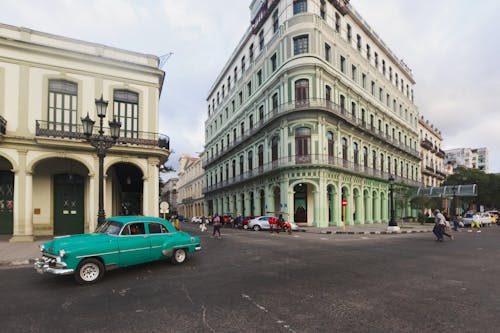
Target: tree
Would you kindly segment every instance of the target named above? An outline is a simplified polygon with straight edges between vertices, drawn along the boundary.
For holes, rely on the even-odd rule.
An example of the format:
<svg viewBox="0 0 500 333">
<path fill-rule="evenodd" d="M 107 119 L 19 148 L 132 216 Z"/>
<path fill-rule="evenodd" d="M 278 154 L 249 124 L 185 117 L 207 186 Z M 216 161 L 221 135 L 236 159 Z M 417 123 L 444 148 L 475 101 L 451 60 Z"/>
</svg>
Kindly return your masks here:
<svg viewBox="0 0 500 333">
<path fill-rule="evenodd" d="M 470 169 L 462 167 L 455 168 L 454 174 L 447 177 L 443 185 L 451 186 L 454 185 L 477 184 L 477 197 L 467 198 L 461 199 L 464 205 L 471 204 L 482 205 L 487 209 L 497 208 L 500 207 L 500 175 L 494 174 L 488 174 L 483 171 L 475 169 Z"/>
</svg>

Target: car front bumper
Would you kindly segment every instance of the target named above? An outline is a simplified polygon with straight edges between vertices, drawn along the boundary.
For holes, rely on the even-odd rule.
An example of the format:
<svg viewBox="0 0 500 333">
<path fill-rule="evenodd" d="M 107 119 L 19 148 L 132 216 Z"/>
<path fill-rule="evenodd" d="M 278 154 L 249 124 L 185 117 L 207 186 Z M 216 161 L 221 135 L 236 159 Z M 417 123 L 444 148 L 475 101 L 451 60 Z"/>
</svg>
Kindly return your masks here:
<svg viewBox="0 0 500 333">
<path fill-rule="evenodd" d="M 56 275 L 68 275 L 74 273 L 74 269 L 70 269 L 66 267 L 66 263 L 60 261 L 60 258 L 56 258 L 43 256 L 42 258 L 37 258 L 30 260 L 33 264 L 36 271 L 41 274 L 48 273 Z"/>
</svg>

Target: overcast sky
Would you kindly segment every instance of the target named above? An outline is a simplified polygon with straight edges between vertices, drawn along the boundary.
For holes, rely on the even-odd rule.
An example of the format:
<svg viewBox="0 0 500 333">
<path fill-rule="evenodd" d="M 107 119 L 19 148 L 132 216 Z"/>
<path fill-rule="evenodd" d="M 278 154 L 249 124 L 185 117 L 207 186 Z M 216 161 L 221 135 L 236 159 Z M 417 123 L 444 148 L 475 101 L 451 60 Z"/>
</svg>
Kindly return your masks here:
<svg viewBox="0 0 500 333">
<path fill-rule="evenodd" d="M 249 25 L 249 0 L 30 0 L 0 0 L 0 22 L 143 53 L 159 56 L 174 52 L 163 67 L 166 77 L 160 102 L 160 132 L 170 136 L 173 153 L 168 164 L 177 168 L 179 156 L 184 153 L 195 155 L 203 150 L 203 124 L 206 117 L 206 98 L 209 89 Z M 500 0 L 467 1 L 463 0 L 350 0 L 353 6 L 399 58 L 404 60 L 412 70 L 416 81 L 415 96 L 420 113 L 443 132 L 443 149 L 488 147 L 490 159 L 489 172 L 500 172 L 500 44 L 497 37 L 500 32 Z"/>
</svg>

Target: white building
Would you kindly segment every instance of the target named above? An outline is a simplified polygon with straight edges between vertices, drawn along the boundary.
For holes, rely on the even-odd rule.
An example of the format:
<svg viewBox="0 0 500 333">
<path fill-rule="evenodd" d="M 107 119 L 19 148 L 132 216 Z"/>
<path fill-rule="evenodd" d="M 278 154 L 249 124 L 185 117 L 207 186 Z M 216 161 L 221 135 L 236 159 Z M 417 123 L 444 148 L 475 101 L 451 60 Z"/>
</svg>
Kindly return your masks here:
<svg viewBox="0 0 500 333">
<path fill-rule="evenodd" d="M 203 177 L 204 173 L 202 166 L 202 158 L 198 157 L 193 157 L 184 153 L 179 160 L 179 169 L 178 174 L 179 180 L 177 184 L 178 194 L 177 200 L 178 214 L 182 215 L 189 218 L 196 216 L 204 215 Z"/>
<path fill-rule="evenodd" d="M 122 214 L 158 215 L 159 168 L 169 157 L 169 138 L 158 134 L 159 100 L 165 73 L 159 70 L 159 57 L 119 49 L 13 26 L 0 24 L 0 233 L 13 235 L 12 240 L 32 240 L 34 236 L 92 232 L 97 225 L 99 166 L 96 150 L 87 142 L 82 130 L 81 119 L 87 115 L 98 123 L 95 100 L 101 97 L 110 102 L 104 121 L 104 136 L 109 139 L 108 121 L 115 119 L 121 122 L 120 137 L 113 147 L 108 150 L 104 162 L 104 208 L 107 216 Z"/>
<path fill-rule="evenodd" d="M 449 173 L 453 173 L 453 171 L 456 167 L 461 166 L 467 168 L 476 169 L 481 170 L 487 173 L 489 168 L 489 161 L 488 152 L 487 148 L 478 148 L 474 149 L 468 148 L 457 148 L 455 149 L 445 150 L 446 155 L 445 159 L 445 163 L 447 167 Z"/>
<path fill-rule="evenodd" d="M 441 131 L 427 120 L 426 121 L 422 115 L 419 119 L 419 134 L 421 157 L 422 182 L 424 186 L 435 187 L 440 186 L 446 176 L 446 171 L 444 163 L 445 152 L 441 149 L 442 139 Z"/>
</svg>

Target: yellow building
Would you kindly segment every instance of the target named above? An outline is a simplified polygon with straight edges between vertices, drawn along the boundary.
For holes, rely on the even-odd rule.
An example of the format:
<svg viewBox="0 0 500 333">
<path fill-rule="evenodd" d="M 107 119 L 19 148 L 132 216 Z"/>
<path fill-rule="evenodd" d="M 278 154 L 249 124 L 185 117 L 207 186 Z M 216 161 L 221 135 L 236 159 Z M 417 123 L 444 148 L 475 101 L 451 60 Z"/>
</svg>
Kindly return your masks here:
<svg viewBox="0 0 500 333">
<path fill-rule="evenodd" d="M 95 101 L 101 97 L 109 103 L 104 121 L 104 136 L 110 140 L 108 122 L 115 119 L 121 123 L 120 136 L 114 145 L 106 151 L 103 168 L 104 180 L 104 208 L 107 216 L 126 214 L 158 215 L 159 165 L 165 162 L 169 155 L 169 138 L 158 133 L 159 102 L 164 76 L 156 56 L 142 54 L 17 27 L 0 24 L 0 233 L 12 235 L 11 240 L 32 240 L 34 236 L 91 232 L 96 228 L 99 191 L 99 164 L 95 148 L 90 145 L 83 133 L 81 119 L 88 115 L 99 125 Z"/>
</svg>

